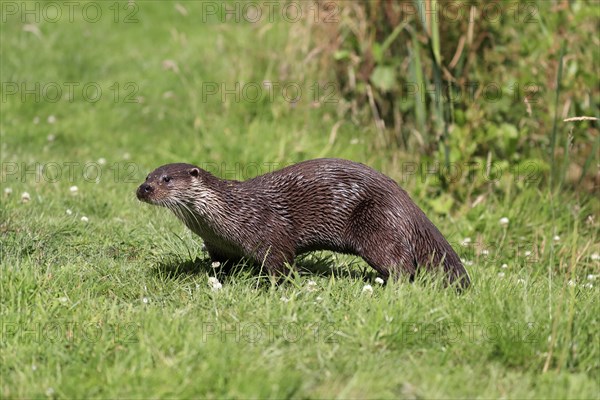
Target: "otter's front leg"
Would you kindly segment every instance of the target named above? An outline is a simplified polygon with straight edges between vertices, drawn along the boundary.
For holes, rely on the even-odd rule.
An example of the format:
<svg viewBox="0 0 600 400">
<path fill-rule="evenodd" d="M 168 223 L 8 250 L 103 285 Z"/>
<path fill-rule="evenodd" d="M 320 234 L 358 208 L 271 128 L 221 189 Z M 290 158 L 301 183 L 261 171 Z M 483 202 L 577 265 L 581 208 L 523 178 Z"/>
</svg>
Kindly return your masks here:
<svg viewBox="0 0 600 400">
<path fill-rule="evenodd" d="M 277 278 L 281 278 L 289 275 L 292 270 L 289 265 L 293 264 L 294 257 L 294 253 L 292 249 L 286 249 L 283 247 L 270 245 L 272 246 L 266 246 L 256 251 L 254 258 L 257 264 L 263 266 L 266 271 L 272 276 Z"/>
<path fill-rule="evenodd" d="M 230 273 L 234 265 L 238 263 L 242 258 L 232 258 L 225 255 L 216 248 L 205 242 L 204 243 L 210 259 L 212 263 L 219 263 L 220 272 L 222 272 L 226 274 Z"/>
</svg>

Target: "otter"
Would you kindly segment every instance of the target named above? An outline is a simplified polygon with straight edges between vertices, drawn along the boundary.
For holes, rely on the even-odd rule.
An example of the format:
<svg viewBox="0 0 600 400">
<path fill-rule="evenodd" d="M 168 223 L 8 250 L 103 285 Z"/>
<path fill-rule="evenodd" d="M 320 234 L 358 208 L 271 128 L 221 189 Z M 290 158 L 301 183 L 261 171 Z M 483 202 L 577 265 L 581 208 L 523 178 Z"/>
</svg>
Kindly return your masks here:
<svg viewBox="0 0 600 400">
<path fill-rule="evenodd" d="M 168 208 L 192 231 L 202 238 L 212 262 L 236 261 L 245 258 L 261 265 L 273 276 L 286 275 L 296 255 L 317 250 L 326 250 L 360 256 L 385 279 L 399 277 L 403 274 L 414 277 L 419 268 L 444 271 L 449 283 L 462 288 L 469 286 L 470 278 L 460 259 L 446 239 L 409 196 L 393 179 L 363 164 L 341 159 L 314 159 L 289 166 L 245 181 L 223 180 L 194 165 L 181 163 L 163 165 L 149 174 L 136 193 L 139 200 Z"/>
</svg>

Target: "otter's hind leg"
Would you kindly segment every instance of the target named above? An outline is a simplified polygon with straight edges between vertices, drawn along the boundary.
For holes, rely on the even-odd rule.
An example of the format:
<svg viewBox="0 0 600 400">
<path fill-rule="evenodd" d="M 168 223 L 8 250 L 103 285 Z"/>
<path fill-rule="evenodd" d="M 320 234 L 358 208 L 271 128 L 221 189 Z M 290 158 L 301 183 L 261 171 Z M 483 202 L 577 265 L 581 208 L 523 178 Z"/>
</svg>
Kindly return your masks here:
<svg viewBox="0 0 600 400">
<path fill-rule="evenodd" d="M 397 279 L 402 275 L 406 275 L 413 277 L 416 271 L 416 265 L 413 259 L 408 252 L 382 254 L 384 253 L 379 250 L 374 251 L 372 248 L 366 249 L 359 254 L 365 261 L 386 279 L 388 278 Z"/>
<path fill-rule="evenodd" d="M 406 275 L 413 277 L 417 269 L 417 266 L 408 243 L 398 236 L 397 232 L 375 230 L 375 233 L 368 236 L 363 235 L 358 246 L 355 246 L 357 255 L 361 257 L 372 267 L 386 279 L 390 277 L 397 280 L 401 275 Z M 382 241 L 381 237 L 396 238 L 399 240 Z"/>
<path fill-rule="evenodd" d="M 398 232 L 409 231 L 403 222 L 394 216 L 390 217 L 386 212 L 385 203 L 394 203 L 394 199 L 381 199 L 377 201 L 363 201 L 357 206 L 349 220 L 348 232 L 345 236 L 346 241 L 353 250 L 353 253 L 363 258 L 367 263 L 381 274 L 386 280 L 389 276 L 396 280 L 402 275 L 414 276 L 416 269 L 415 259 L 411 249 L 411 244 Z"/>
</svg>

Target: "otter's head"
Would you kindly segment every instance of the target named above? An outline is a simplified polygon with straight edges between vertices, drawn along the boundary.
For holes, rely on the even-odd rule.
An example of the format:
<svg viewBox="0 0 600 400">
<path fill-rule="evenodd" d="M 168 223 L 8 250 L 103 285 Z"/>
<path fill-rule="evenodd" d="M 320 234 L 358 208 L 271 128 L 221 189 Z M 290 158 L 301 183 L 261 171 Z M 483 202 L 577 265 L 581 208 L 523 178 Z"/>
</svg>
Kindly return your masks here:
<svg viewBox="0 0 600 400">
<path fill-rule="evenodd" d="M 151 172 L 147 177 L 145 182 L 139 186 L 136 192 L 137 198 L 142 201 L 151 204 L 167 207 L 183 220 L 189 219 L 185 217 L 190 214 L 202 214 L 206 202 L 211 196 L 211 191 L 206 187 L 207 180 L 210 176 L 209 173 L 191 164 L 178 163 L 164 165 Z"/>
</svg>

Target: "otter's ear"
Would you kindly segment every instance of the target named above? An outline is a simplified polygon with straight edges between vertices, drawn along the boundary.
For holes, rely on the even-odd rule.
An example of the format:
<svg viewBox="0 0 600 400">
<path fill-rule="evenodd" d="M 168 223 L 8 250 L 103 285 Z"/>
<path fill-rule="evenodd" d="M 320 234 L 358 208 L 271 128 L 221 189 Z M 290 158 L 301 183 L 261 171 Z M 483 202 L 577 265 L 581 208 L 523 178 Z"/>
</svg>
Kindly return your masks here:
<svg viewBox="0 0 600 400">
<path fill-rule="evenodd" d="M 189 174 L 194 177 L 199 177 L 200 173 L 200 170 L 197 168 L 193 168 L 189 170 Z"/>
</svg>

